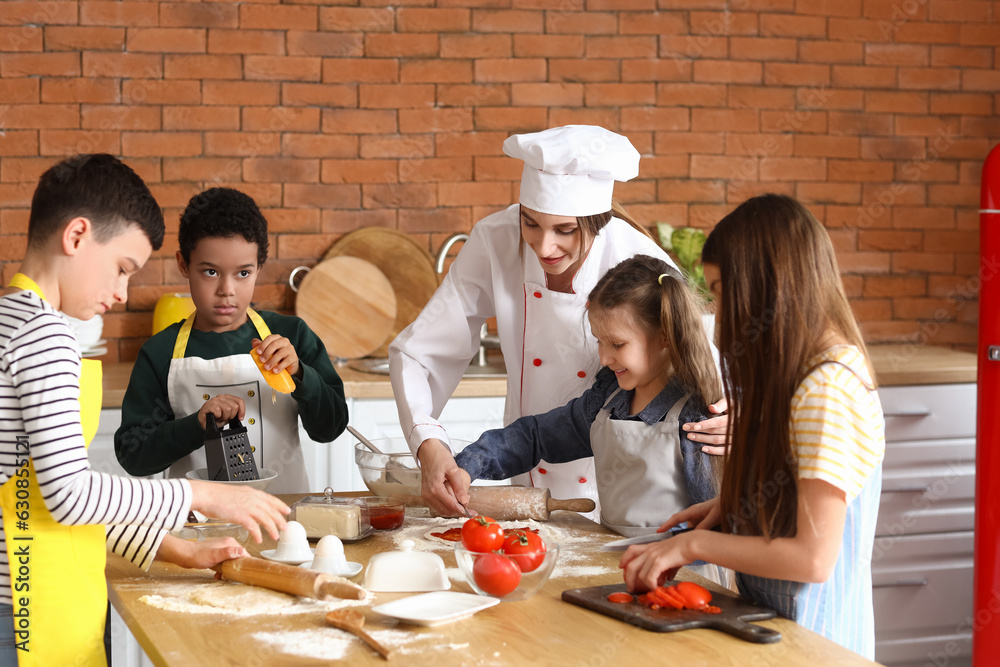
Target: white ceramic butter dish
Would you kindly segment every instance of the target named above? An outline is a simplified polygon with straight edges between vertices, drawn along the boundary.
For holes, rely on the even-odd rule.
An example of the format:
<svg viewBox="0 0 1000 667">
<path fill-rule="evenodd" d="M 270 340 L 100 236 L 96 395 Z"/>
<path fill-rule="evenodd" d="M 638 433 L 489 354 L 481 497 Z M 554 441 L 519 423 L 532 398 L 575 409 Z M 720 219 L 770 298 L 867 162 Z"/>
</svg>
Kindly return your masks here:
<svg viewBox="0 0 1000 667">
<path fill-rule="evenodd" d="M 414 544 L 413 540 L 404 540 L 400 545 L 401 551 L 384 552 L 373 555 L 369 561 L 364 580 L 363 586 L 371 592 L 417 592 L 442 591 L 450 589 L 451 584 L 446 574 L 444 562 L 437 554 L 413 551 Z"/>
</svg>

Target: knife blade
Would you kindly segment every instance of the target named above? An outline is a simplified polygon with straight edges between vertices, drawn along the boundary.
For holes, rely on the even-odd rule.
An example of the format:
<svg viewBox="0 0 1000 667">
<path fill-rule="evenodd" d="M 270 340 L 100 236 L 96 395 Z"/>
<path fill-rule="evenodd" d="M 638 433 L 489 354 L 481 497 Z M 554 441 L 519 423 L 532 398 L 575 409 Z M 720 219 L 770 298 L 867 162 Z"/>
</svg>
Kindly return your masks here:
<svg viewBox="0 0 1000 667">
<path fill-rule="evenodd" d="M 680 533 L 686 532 L 695 529 L 691 527 L 660 533 L 656 533 L 629 538 L 614 541 L 606 543 L 600 546 L 600 550 L 605 551 L 625 551 L 630 545 L 654 543 L 668 538 Z"/>
</svg>

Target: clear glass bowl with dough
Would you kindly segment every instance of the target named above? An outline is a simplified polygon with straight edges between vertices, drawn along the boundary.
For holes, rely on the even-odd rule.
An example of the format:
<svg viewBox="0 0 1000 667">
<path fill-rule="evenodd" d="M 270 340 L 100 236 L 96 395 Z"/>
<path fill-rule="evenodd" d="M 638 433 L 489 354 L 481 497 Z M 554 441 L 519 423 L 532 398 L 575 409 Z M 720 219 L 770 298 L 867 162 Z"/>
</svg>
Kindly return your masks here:
<svg viewBox="0 0 1000 667">
<path fill-rule="evenodd" d="M 358 441 L 355 445 L 355 460 L 365 484 L 372 493 L 378 496 L 401 498 L 409 504 L 420 504 L 421 482 L 420 470 L 404 438 L 384 438 L 371 441 L 383 454 L 377 454 Z M 469 441 L 452 440 L 452 448 L 456 453 L 468 445 Z"/>
<path fill-rule="evenodd" d="M 497 553 L 481 553 L 468 550 L 461 543 L 457 543 L 454 548 L 456 561 L 469 586 L 479 595 L 496 597 L 505 602 L 528 599 L 538 592 L 548 581 L 555 567 L 558 558 L 559 546 L 555 542 L 545 541 L 546 551 L 518 553 L 515 557 Z M 517 586 L 505 594 L 497 594 L 497 589 L 491 587 L 511 580 L 506 576 L 497 576 L 498 569 L 501 573 L 518 571 Z M 481 563 L 490 567 L 477 568 L 477 561 L 485 558 L 494 560 L 493 564 Z M 498 568 L 495 559 L 502 559 L 506 561 Z M 522 565 L 528 570 L 523 572 Z"/>
</svg>

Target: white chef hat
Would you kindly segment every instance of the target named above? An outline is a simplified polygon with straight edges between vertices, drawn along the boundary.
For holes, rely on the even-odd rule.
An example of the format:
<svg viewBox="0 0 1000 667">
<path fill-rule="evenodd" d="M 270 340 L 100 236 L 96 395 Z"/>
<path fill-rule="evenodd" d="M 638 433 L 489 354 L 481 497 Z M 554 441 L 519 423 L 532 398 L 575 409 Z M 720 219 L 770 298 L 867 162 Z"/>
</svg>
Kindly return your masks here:
<svg viewBox="0 0 1000 667">
<path fill-rule="evenodd" d="M 503 145 L 504 154 L 525 161 L 520 190 L 520 203 L 527 208 L 544 213 L 568 216 L 587 216 L 611 211 L 614 181 L 627 181 L 637 176 L 640 155 L 627 138 L 598 126 L 569 125 L 533 133 L 514 135 L 506 139 Z"/>
</svg>

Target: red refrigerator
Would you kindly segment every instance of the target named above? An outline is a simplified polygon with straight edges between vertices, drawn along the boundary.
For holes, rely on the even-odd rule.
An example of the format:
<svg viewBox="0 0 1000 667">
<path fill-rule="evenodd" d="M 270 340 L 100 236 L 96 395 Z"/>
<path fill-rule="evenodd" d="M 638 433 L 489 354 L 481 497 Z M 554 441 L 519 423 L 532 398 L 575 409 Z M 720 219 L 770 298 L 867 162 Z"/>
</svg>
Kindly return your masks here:
<svg viewBox="0 0 1000 667">
<path fill-rule="evenodd" d="M 980 216 L 979 315 L 977 352 L 978 356 L 978 386 L 976 467 L 975 559 L 974 574 L 973 663 L 977 667 L 995 664 L 1000 653 L 1000 330 L 1000 145 L 989 154 L 983 166 Z"/>
</svg>

